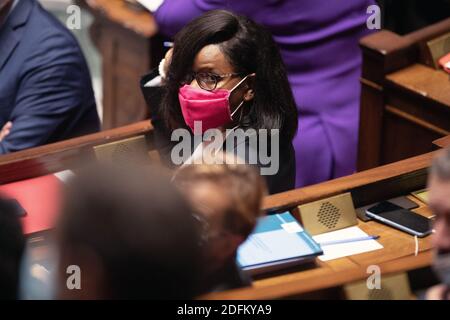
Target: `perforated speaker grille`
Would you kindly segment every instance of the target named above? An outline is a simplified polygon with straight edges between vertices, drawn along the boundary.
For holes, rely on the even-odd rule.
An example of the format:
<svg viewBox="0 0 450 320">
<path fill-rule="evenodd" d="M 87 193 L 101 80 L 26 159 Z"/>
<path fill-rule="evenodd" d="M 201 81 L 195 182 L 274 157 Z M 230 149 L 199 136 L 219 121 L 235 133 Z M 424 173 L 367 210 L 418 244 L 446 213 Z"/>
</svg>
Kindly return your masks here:
<svg viewBox="0 0 450 320">
<path fill-rule="evenodd" d="M 329 202 L 325 202 L 321 204 L 321 205 L 317 215 L 318 221 L 329 229 L 335 228 L 341 216 L 340 209 L 333 205 L 333 204 Z"/>
<path fill-rule="evenodd" d="M 114 149 L 111 155 L 111 159 L 113 163 L 120 164 L 127 163 L 130 157 L 134 156 L 137 150 L 129 145 L 130 144 L 117 144 L 114 148 Z"/>
</svg>

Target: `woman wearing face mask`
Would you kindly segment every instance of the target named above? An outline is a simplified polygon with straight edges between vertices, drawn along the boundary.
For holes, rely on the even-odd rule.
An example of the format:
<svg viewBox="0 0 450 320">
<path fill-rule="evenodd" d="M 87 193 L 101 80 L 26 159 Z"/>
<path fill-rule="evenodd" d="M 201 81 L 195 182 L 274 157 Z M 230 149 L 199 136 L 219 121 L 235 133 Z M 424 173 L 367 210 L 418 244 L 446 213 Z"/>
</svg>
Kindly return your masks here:
<svg viewBox="0 0 450 320">
<path fill-rule="evenodd" d="M 233 152 L 251 164 L 270 169 L 264 172 L 270 194 L 293 189 L 295 184 L 295 158 L 292 142 L 297 130 L 297 110 L 279 52 L 269 32 L 249 19 L 224 10 L 218 10 L 209 12 L 187 24 L 175 37 L 174 46 L 164 83 L 165 92 L 157 114 L 151 117 L 156 131 L 156 145 L 164 159 L 170 164 L 174 142 L 170 141 L 172 132 L 179 128 L 188 128 L 192 135 L 202 134 L 209 129 L 219 129 L 223 134 L 222 151 Z M 207 142 L 192 146 L 195 151 L 186 162 L 196 162 L 192 160 L 201 155 Z M 232 132 L 238 133 L 237 128 L 246 134 L 239 136 L 232 147 L 226 145 Z M 258 143 L 256 149 L 251 139 L 256 131 Z M 268 150 L 262 150 L 263 146 L 261 140 L 267 141 Z M 194 125 L 201 123 L 201 129 Z M 267 132 L 267 138 L 260 138 Z"/>
</svg>

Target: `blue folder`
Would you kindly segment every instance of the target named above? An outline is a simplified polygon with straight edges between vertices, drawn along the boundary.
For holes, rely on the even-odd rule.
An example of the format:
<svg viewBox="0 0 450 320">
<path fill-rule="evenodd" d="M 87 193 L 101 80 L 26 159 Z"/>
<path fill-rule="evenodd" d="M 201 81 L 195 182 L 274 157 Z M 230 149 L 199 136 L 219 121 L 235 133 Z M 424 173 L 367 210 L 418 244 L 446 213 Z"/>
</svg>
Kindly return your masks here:
<svg viewBox="0 0 450 320">
<path fill-rule="evenodd" d="M 317 256 L 323 253 L 320 246 L 301 226 L 293 216 L 288 212 L 271 215 L 260 218 L 255 229 L 244 243 L 238 248 L 237 257 L 237 264 L 244 270 L 254 275 L 273 271 L 312 261 Z"/>
</svg>

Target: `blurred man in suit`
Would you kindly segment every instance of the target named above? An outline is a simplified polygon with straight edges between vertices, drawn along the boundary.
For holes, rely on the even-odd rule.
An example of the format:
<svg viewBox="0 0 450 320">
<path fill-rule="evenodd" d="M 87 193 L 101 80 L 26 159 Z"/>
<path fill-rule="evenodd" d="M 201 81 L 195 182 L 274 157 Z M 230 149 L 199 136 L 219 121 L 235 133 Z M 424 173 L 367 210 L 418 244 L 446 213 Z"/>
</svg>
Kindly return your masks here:
<svg viewBox="0 0 450 320">
<path fill-rule="evenodd" d="M 450 300 L 450 148 L 447 148 L 435 159 L 431 169 L 429 180 L 429 205 L 435 214 L 434 230 L 433 241 L 435 252 L 433 267 L 438 277 L 441 281 L 441 284 L 428 290 L 426 297 L 432 300 Z"/>
<path fill-rule="evenodd" d="M 0 155 L 97 131 L 100 126 L 88 67 L 76 40 L 71 33 L 52 16 L 42 8 L 36 0 L 0 0 L 0 129 Z"/>
</svg>

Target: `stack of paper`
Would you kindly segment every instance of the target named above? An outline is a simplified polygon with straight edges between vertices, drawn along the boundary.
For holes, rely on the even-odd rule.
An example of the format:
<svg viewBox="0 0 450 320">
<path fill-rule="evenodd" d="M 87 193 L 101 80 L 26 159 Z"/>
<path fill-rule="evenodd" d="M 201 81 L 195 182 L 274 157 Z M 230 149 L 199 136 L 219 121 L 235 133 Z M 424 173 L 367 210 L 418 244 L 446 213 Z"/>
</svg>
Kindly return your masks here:
<svg viewBox="0 0 450 320">
<path fill-rule="evenodd" d="M 376 240 L 365 240 L 363 241 L 357 241 L 326 245 L 321 245 L 324 254 L 318 257 L 321 261 L 326 261 L 348 256 L 381 249 L 384 247 Z M 369 235 L 356 226 L 351 227 L 314 236 L 313 238 L 319 245 L 328 242 L 366 237 Z"/>
<path fill-rule="evenodd" d="M 252 274 L 258 274 L 278 270 L 293 265 L 302 264 L 312 260 L 322 253 L 320 247 L 312 238 L 298 223 L 290 213 L 286 213 L 271 215 L 259 219 L 258 223 L 254 231 L 244 243 L 239 247 L 237 257 L 237 262 L 244 270 L 251 271 Z"/>
</svg>

